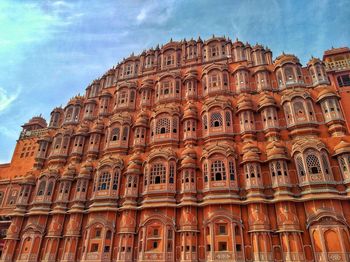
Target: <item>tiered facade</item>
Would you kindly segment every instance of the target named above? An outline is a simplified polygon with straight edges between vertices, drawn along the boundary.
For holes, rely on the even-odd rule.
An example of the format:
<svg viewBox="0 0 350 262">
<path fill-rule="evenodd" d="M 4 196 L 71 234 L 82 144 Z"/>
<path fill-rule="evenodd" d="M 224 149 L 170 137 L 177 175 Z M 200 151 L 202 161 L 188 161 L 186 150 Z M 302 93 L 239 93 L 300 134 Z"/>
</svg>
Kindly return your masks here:
<svg viewBox="0 0 350 262">
<path fill-rule="evenodd" d="M 11 217 L 0 261 L 182 261 L 350 261 L 349 225 L 350 221 L 350 139 L 347 126 L 350 120 L 350 114 L 344 114 L 350 107 L 342 97 L 335 79 L 322 60 L 312 58 L 304 68 L 295 55 L 282 54 L 273 61 L 271 51 L 260 45 L 252 46 L 224 38 L 214 37 L 208 40 L 172 42 L 125 59 L 87 87 L 85 95 L 72 98 L 64 108 L 54 108 L 48 126 L 42 117 L 35 117 L 24 125 L 11 164 L 0 165 L 0 194 L 1 214 L 5 224 Z M 346 71 L 350 69 L 350 56 L 345 51 Z"/>
</svg>

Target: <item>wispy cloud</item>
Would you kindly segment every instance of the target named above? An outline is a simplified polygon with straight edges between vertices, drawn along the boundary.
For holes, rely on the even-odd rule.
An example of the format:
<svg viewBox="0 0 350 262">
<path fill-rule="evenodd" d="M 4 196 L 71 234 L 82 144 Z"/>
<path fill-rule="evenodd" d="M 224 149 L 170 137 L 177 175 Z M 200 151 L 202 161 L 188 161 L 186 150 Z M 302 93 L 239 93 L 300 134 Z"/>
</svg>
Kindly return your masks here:
<svg viewBox="0 0 350 262">
<path fill-rule="evenodd" d="M 146 1 L 140 10 L 136 17 L 137 24 L 154 24 L 161 25 L 167 21 L 171 18 L 174 11 L 175 1 L 173 0 L 166 0 L 162 1 Z"/>
<path fill-rule="evenodd" d="M 5 89 L 1 87 L 0 88 L 0 114 L 4 111 L 8 109 L 9 109 L 12 104 L 17 98 L 19 95 L 21 91 L 21 90 L 22 89 L 18 88 L 11 93 L 10 93 Z"/>
</svg>

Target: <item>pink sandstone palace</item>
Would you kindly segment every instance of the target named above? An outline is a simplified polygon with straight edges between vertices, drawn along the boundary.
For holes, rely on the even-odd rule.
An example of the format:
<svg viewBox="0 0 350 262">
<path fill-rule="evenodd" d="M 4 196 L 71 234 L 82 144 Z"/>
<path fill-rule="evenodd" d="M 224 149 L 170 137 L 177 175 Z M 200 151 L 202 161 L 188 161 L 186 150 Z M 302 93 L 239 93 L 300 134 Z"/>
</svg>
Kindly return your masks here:
<svg viewBox="0 0 350 262">
<path fill-rule="evenodd" d="M 350 48 L 333 48 L 325 52 L 322 60 L 313 57 L 303 68 L 296 56 L 284 53 L 273 60 L 271 51 L 265 47 L 213 36 L 210 40 L 171 41 L 164 45 L 127 58 L 90 84 L 83 96 L 74 96 L 65 107 L 52 110 L 49 124 L 40 116 L 34 117 L 24 125 L 16 146 L 11 163 L 0 165 L 0 205 L 1 261 L 126 261 L 182 261 L 350 261 L 350 60 Z"/>
</svg>

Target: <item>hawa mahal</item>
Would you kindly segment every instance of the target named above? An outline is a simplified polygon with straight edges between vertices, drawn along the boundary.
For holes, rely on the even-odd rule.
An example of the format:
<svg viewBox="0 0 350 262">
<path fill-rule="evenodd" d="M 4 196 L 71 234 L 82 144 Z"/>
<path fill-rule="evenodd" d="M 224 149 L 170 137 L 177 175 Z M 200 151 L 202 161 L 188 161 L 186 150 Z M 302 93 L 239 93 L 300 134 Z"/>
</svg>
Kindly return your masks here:
<svg viewBox="0 0 350 262">
<path fill-rule="evenodd" d="M 325 52 L 322 60 L 313 57 L 304 68 L 295 55 L 283 53 L 273 60 L 271 51 L 266 47 L 214 36 L 208 40 L 173 41 L 125 59 L 89 85 L 84 95 L 78 95 L 69 100 L 65 107 L 57 107 L 51 113 L 49 124 L 39 115 L 23 125 L 11 162 L 0 165 L 0 209 L 1 261 L 29 262 L 34 261 L 81 261 L 154 262 L 177 261 L 181 262 L 222 261 L 350 261 L 350 138 L 349 134 L 350 112 L 350 48 L 333 48 Z"/>
</svg>

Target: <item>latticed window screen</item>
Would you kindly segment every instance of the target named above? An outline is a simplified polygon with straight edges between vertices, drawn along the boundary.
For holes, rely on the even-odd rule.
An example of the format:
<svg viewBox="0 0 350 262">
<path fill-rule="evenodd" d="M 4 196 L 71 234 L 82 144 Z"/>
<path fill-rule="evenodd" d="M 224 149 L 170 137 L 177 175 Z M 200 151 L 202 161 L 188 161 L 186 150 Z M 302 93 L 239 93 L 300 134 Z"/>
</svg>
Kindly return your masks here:
<svg viewBox="0 0 350 262">
<path fill-rule="evenodd" d="M 166 169 L 164 165 L 160 163 L 157 163 L 152 166 L 150 177 L 150 183 L 152 184 L 156 184 L 165 183 L 166 181 Z"/>
<path fill-rule="evenodd" d="M 235 180 L 235 168 L 234 163 L 233 161 L 229 161 L 229 167 L 230 179 L 231 181 Z"/>
<path fill-rule="evenodd" d="M 206 162 L 203 167 L 204 181 L 204 182 L 208 182 L 208 166 Z"/>
<path fill-rule="evenodd" d="M 177 117 L 173 117 L 172 127 L 173 129 L 173 133 L 177 133 Z"/>
<path fill-rule="evenodd" d="M 135 91 L 131 91 L 130 94 L 130 101 L 131 103 L 134 102 L 135 98 Z"/>
<path fill-rule="evenodd" d="M 156 130 L 156 134 L 161 134 L 170 133 L 170 120 L 167 118 L 162 118 L 157 121 Z"/>
<path fill-rule="evenodd" d="M 203 128 L 206 129 L 208 128 L 208 124 L 207 117 L 206 115 L 204 116 L 203 117 Z"/>
<path fill-rule="evenodd" d="M 46 185 L 46 181 L 44 180 L 45 181 L 41 181 L 38 188 L 37 195 L 40 196 L 44 194 L 45 189 Z"/>
<path fill-rule="evenodd" d="M 218 74 L 212 74 L 210 75 L 209 76 L 209 87 L 214 88 L 219 86 L 219 78 Z"/>
<path fill-rule="evenodd" d="M 223 121 L 222 116 L 220 112 L 213 112 L 211 115 L 210 123 L 211 127 L 221 127 L 223 123 Z"/>
<path fill-rule="evenodd" d="M 301 121 L 307 120 L 306 119 L 305 109 L 303 103 L 300 101 L 298 101 L 293 104 L 294 108 L 294 113 L 297 119 Z"/>
<path fill-rule="evenodd" d="M 255 172 L 254 166 L 252 165 L 253 164 L 249 165 L 249 168 L 250 178 L 252 178 L 256 177 Z"/>
<path fill-rule="evenodd" d="M 119 140 L 120 134 L 120 129 L 118 128 L 114 128 L 111 133 L 111 139 L 109 140 L 114 141 L 115 141 Z"/>
<path fill-rule="evenodd" d="M 173 184 L 174 182 L 175 169 L 174 164 L 170 164 L 169 177 L 169 183 Z"/>
<path fill-rule="evenodd" d="M 330 170 L 327 157 L 325 153 L 322 153 L 321 157 L 322 161 L 322 165 L 324 172 L 328 175 L 330 172 Z"/>
<path fill-rule="evenodd" d="M 123 129 L 122 138 L 124 141 L 127 140 L 128 132 L 128 127 L 124 127 Z"/>
<path fill-rule="evenodd" d="M 346 163 L 346 161 L 345 156 L 341 156 L 340 158 L 339 156 L 339 161 L 341 168 L 343 172 L 347 172 L 348 170 Z"/>
<path fill-rule="evenodd" d="M 112 188 L 113 190 L 117 190 L 118 189 L 119 175 L 120 173 L 118 169 L 115 173 L 114 177 L 113 178 L 113 183 Z"/>
<path fill-rule="evenodd" d="M 277 175 L 280 176 L 282 175 L 282 169 L 280 161 L 277 161 L 276 163 L 276 167 Z"/>
<path fill-rule="evenodd" d="M 231 113 L 228 111 L 225 112 L 226 124 L 227 126 L 231 126 Z"/>
<path fill-rule="evenodd" d="M 123 104 L 127 103 L 127 92 L 125 91 L 121 91 L 123 92 L 120 92 L 118 99 L 118 104 Z"/>
<path fill-rule="evenodd" d="M 226 180 L 226 173 L 225 166 L 223 162 L 224 161 L 216 160 L 211 165 L 211 180 L 213 181 L 217 181 Z"/>
<path fill-rule="evenodd" d="M 296 159 L 296 164 L 298 172 L 298 173 L 300 176 L 304 176 L 305 174 L 304 164 L 303 163 L 302 158 L 301 156 L 297 156 Z"/>
<path fill-rule="evenodd" d="M 306 158 L 306 162 L 309 174 L 320 174 L 321 172 L 321 168 L 319 160 L 317 156 L 313 154 L 308 154 Z"/>
<path fill-rule="evenodd" d="M 276 175 L 276 172 L 274 162 L 270 162 L 269 165 L 272 178 L 273 177 L 277 176 Z"/>
<path fill-rule="evenodd" d="M 97 189 L 98 191 L 103 190 L 109 190 L 110 186 L 111 176 L 109 172 L 105 172 L 101 174 L 99 178 L 98 183 Z"/>
</svg>

